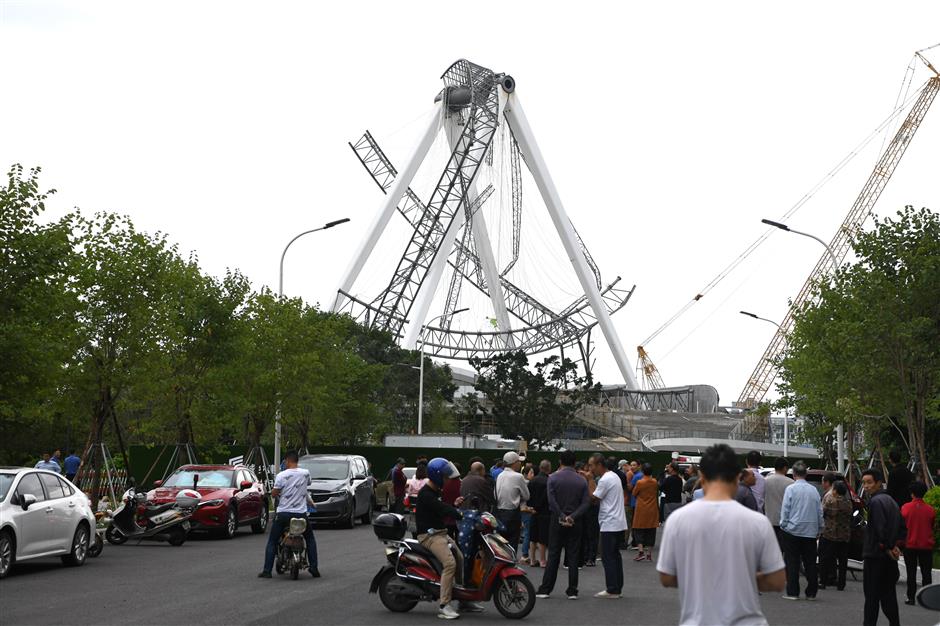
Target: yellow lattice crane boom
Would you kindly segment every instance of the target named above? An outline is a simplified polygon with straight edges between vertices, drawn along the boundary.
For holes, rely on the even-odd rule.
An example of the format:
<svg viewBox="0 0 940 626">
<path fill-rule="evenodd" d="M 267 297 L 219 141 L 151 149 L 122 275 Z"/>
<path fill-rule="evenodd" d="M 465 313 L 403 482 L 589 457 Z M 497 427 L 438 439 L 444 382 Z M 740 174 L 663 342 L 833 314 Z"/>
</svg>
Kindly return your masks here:
<svg viewBox="0 0 940 626">
<path fill-rule="evenodd" d="M 836 261 L 841 265 L 851 249 L 852 240 L 864 225 L 878 199 L 894 172 L 940 89 L 940 73 L 918 53 L 918 57 L 936 74 L 926 82 L 906 118 L 882 155 L 842 224 L 829 244 Z M 793 313 L 799 310 L 809 297 L 815 284 L 837 269 L 829 252 L 825 251 L 791 305 L 785 317 L 747 382 L 738 399 L 738 406 L 753 408 L 764 399 L 778 372 L 778 359 L 786 348 L 788 335 L 794 326 Z"/>
</svg>

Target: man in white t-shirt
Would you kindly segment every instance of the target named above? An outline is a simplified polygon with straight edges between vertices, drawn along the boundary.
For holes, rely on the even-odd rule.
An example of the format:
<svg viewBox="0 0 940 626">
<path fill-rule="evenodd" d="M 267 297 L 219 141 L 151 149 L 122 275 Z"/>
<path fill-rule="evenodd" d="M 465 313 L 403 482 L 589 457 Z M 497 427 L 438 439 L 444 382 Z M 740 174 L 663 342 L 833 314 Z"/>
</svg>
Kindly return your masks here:
<svg viewBox="0 0 940 626">
<path fill-rule="evenodd" d="M 599 503 L 600 542 L 606 589 L 594 595 L 598 598 L 621 598 L 624 581 L 623 564 L 619 547 L 627 526 L 625 513 L 622 482 L 616 473 L 607 469 L 605 457 L 599 453 L 594 453 L 589 460 L 589 468 L 595 479 L 592 487 L 592 500 Z"/>
<path fill-rule="evenodd" d="M 771 525 L 766 517 L 741 505 L 732 498 L 737 491 L 740 468 L 735 452 L 724 443 L 706 449 L 699 466 L 706 496 L 674 511 L 665 525 L 657 567 L 663 587 L 679 587 L 681 610 L 679 623 L 683 626 L 725 624 L 739 626 L 767 626 L 767 621 L 761 610 L 758 591 L 783 591 L 786 581 L 784 562 Z"/>
<path fill-rule="evenodd" d="M 258 578 L 271 578 L 271 572 L 280 539 L 285 529 L 289 527 L 291 518 L 301 517 L 306 518 L 308 514 L 308 488 L 310 477 L 308 470 L 298 467 L 299 458 L 297 452 L 289 452 L 285 458 L 286 468 L 277 474 L 271 496 L 278 499 L 275 518 L 272 522 L 265 553 L 265 562 L 262 572 L 258 574 Z M 319 578 L 317 547 L 309 519 L 304 536 L 307 547 L 309 570 L 313 578 Z"/>
</svg>

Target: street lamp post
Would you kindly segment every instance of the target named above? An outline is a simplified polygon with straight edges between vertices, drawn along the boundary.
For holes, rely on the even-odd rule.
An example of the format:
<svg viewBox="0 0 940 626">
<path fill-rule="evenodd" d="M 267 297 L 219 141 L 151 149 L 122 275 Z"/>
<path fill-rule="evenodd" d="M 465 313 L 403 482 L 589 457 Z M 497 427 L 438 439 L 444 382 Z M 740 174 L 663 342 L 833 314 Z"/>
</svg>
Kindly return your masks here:
<svg viewBox="0 0 940 626">
<path fill-rule="evenodd" d="M 788 456 L 789 435 L 788 428 L 789 415 L 785 410 L 784 419 L 784 431 L 783 435 L 784 439 L 783 454 L 784 458 Z M 781 330 L 781 325 L 770 319 L 761 317 L 753 313 L 741 310 L 739 313 L 746 316 L 772 324 Z"/>
<path fill-rule="evenodd" d="M 813 239 L 822 245 L 829 255 L 833 264 L 833 271 L 838 271 L 840 264 L 835 254 L 828 244 L 821 239 L 809 233 L 798 231 L 782 223 L 766 219 L 761 219 L 762 223 L 775 227 L 782 230 Z M 844 474 L 845 466 L 844 431 L 841 421 L 837 426 L 837 469 L 840 474 Z"/>
<path fill-rule="evenodd" d="M 422 324 L 419 333 L 419 340 L 421 344 L 419 375 L 419 390 L 418 409 L 417 434 L 421 436 L 423 428 L 423 399 L 425 347 L 424 332 L 427 326 L 431 323 L 447 315 L 447 312 L 431 319 L 428 323 Z M 450 314 L 452 316 L 470 310 L 467 308 L 463 308 L 457 310 Z"/>
<path fill-rule="evenodd" d="M 279 272 L 279 287 L 278 294 L 279 300 L 283 298 L 283 286 L 284 260 L 289 247 L 298 239 L 304 235 L 328 229 L 333 227 L 351 221 L 348 217 L 332 221 L 320 227 L 302 232 L 291 239 L 284 248 L 280 259 Z M 275 447 L 274 451 L 275 473 L 280 466 L 281 458 L 280 454 L 281 442 L 281 418 L 280 401 L 278 401 L 275 417 Z"/>
</svg>

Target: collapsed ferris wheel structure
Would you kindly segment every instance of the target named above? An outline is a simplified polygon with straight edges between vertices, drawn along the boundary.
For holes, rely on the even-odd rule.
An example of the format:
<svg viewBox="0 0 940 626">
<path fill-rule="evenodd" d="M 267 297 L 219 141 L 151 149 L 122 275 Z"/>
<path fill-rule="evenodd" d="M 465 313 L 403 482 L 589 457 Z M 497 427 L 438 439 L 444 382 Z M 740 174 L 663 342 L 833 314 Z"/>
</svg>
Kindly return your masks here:
<svg viewBox="0 0 940 626">
<path fill-rule="evenodd" d="M 435 99 L 435 113 L 402 170 L 397 170 L 368 131 L 351 147 L 385 196 L 339 287 L 331 310 L 348 313 L 366 326 L 391 332 L 406 348 L 414 349 L 420 341 L 428 353 L 451 359 L 484 358 L 516 349 L 531 355 L 553 350 L 577 347 L 586 369 L 590 370 L 592 328 L 599 327 L 628 388 L 638 389 L 635 375 L 610 316 L 625 306 L 634 290 L 620 287 L 620 276 L 605 285 L 597 266 L 568 217 L 524 113 L 513 78 L 462 59 L 451 65 L 441 77 L 445 85 Z M 564 307 L 551 307 L 511 280 L 510 272 L 519 260 L 522 233 L 522 167 L 530 172 L 579 285 L 580 295 Z M 357 279 L 397 211 L 407 222 L 410 237 L 385 287 L 366 297 L 357 288 Z M 507 168 L 511 191 L 511 243 L 509 255 L 499 266 L 483 207 L 494 191 L 492 183 L 482 188 L 481 170 L 496 167 Z M 427 202 L 410 187 L 416 174 L 427 158 L 430 148 L 443 132 L 450 154 Z M 458 330 L 453 321 L 467 288 L 486 297 L 492 310 L 492 330 Z M 446 269 L 450 273 L 445 297 L 436 299 Z M 437 315 L 428 319 L 434 302 L 444 309 Z M 496 137 L 504 137 L 505 150 L 498 149 Z"/>
</svg>

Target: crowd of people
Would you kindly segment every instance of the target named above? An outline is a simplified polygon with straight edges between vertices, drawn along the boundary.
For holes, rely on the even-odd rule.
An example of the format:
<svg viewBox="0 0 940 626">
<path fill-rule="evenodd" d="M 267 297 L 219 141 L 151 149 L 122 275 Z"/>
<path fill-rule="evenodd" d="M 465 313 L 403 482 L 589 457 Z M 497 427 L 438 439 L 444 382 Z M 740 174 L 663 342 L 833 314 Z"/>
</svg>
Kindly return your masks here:
<svg viewBox="0 0 940 626">
<path fill-rule="evenodd" d="M 657 472 L 650 463 L 592 454 L 585 462 L 569 450 L 561 454 L 556 468 L 546 459 L 535 465 L 514 450 L 487 465 L 481 457 L 472 457 L 466 472 L 442 482 L 432 495 L 451 510 L 442 517 L 452 538 L 460 537 L 458 509 L 492 512 L 500 522 L 502 533 L 519 554 L 519 564 L 543 571 L 536 596 L 545 600 L 553 594 L 560 568 L 567 570 L 566 598 L 579 598 L 579 569 L 595 566 L 599 557 L 604 570 L 604 588 L 593 594 L 598 599 L 622 598 L 624 584 L 623 551 L 635 550 L 634 562 L 652 562 L 660 534 L 657 567 L 663 585 L 679 587 L 683 623 L 762 623 L 758 592 L 784 591 L 783 598 L 814 600 L 821 589 L 844 590 L 853 528 L 864 527 L 864 624 L 875 624 L 880 610 L 892 625 L 899 623 L 895 587 L 898 580 L 898 561 L 902 553 L 908 571 L 907 602 L 913 604 L 918 567 L 923 585 L 931 582 L 934 510 L 922 500 L 927 486 L 904 467 L 893 453 L 887 485 L 882 472 L 873 468 L 862 472 L 862 493 L 858 497 L 839 474 L 822 475 L 821 490 L 807 480 L 808 468 L 803 461 L 774 460 L 773 472 L 764 477 L 760 453 L 750 452 L 743 468 L 731 447 L 720 445 L 708 449 L 698 465 L 681 466 L 673 461 Z M 428 484 L 426 459 L 420 459 L 413 479 L 405 479 L 401 458 L 391 474 L 397 503 L 407 496 L 418 498 Z M 446 607 L 442 598 L 441 616 L 452 618 L 460 613 Z M 701 539 L 702 528 L 716 529 L 707 542 Z M 717 595 L 729 600 L 718 604 L 709 600 Z M 863 508 L 868 521 L 859 522 Z"/>
<path fill-rule="evenodd" d="M 62 452 L 59 448 L 52 453 L 42 453 L 41 460 L 36 463 L 35 468 L 53 471 L 64 475 L 69 481 L 73 481 L 78 472 L 81 465 L 81 458 L 72 452 L 67 450 L 66 457 L 62 460 Z"/>
</svg>

